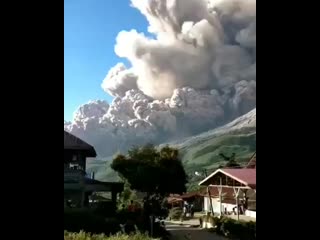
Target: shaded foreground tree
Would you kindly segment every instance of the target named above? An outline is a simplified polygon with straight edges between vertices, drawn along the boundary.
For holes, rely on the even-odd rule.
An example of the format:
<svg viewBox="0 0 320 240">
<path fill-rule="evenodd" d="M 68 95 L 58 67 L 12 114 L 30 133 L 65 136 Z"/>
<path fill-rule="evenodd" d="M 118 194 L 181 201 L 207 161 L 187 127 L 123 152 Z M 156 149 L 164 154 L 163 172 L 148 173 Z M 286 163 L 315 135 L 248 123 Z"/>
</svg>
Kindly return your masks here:
<svg viewBox="0 0 320 240">
<path fill-rule="evenodd" d="M 114 170 L 129 184 L 131 189 L 141 192 L 147 193 L 147 197 L 144 199 L 142 215 L 142 224 L 138 230 L 147 231 L 153 236 L 157 235 L 162 237 L 167 235 L 165 228 L 161 227 L 159 223 L 155 224 L 155 219 L 157 218 L 162 219 L 168 216 L 168 211 L 165 199 L 170 193 L 182 193 L 186 191 L 187 176 L 180 160 L 178 151 L 175 149 L 167 146 L 159 150 L 152 145 L 151 144 L 140 147 L 136 147 L 129 150 L 127 155 L 117 155 L 113 160 L 111 167 Z"/>
<path fill-rule="evenodd" d="M 121 154 L 117 155 L 112 161 L 111 168 L 120 174 L 121 177 L 125 178 L 133 189 L 138 191 L 147 193 L 148 196 L 152 196 L 156 195 L 160 197 L 164 197 L 171 193 L 182 193 L 186 191 L 187 176 L 180 160 L 178 150 L 167 146 L 159 150 L 152 145 L 151 144 L 140 147 L 136 147 L 129 150 L 126 156 Z"/>
</svg>

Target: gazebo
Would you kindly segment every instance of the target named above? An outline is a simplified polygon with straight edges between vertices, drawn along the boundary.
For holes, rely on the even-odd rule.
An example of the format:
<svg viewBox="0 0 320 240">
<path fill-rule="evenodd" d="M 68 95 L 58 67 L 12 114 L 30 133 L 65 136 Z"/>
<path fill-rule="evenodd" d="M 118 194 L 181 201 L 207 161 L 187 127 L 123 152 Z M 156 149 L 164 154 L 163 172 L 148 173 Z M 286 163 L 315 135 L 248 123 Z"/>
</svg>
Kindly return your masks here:
<svg viewBox="0 0 320 240">
<path fill-rule="evenodd" d="M 242 198 L 247 206 L 248 200 L 247 195 L 248 191 L 254 191 L 256 193 L 256 168 L 244 168 L 242 169 L 219 169 L 214 172 L 207 177 L 198 184 L 204 186 L 217 188 L 219 193 L 220 205 L 220 214 L 221 216 L 223 211 L 222 208 L 222 190 L 226 188 L 233 189 L 234 193 L 234 197 L 236 201 L 238 220 L 239 218 L 239 201 L 240 193 L 242 194 Z"/>
</svg>

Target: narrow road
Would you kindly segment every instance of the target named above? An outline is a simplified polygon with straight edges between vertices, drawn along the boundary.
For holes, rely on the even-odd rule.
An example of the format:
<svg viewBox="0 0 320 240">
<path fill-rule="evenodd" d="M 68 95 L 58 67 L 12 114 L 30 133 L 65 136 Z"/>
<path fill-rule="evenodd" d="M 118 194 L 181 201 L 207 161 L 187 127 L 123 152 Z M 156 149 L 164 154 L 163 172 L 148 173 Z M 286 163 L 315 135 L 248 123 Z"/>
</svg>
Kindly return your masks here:
<svg viewBox="0 0 320 240">
<path fill-rule="evenodd" d="M 166 223 L 166 228 L 171 234 L 171 240 L 226 240 L 226 238 L 217 235 L 213 233 L 208 232 L 207 230 L 194 227 L 191 227 L 187 225 L 181 225 L 174 223 Z"/>
</svg>

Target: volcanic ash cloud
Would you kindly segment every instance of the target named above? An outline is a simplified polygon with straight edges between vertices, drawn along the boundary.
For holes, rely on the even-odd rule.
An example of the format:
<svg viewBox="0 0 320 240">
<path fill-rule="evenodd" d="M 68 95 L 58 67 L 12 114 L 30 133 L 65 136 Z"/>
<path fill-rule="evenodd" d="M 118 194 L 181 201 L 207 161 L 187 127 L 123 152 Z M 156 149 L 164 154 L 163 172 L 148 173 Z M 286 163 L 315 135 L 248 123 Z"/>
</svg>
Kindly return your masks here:
<svg viewBox="0 0 320 240">
<path fill-rule="evenodd" d="M 76 112 L 72 123 L 65 122 L 65 129 L 94 144 L 101 155 L 109 155 L 119 150 L 125 150 L 132 145 L 148 142 L 158 143 L 198 133 L 220 125 L 254 108 L 256 101 L 256 0 L 220 0 L 216 1 L 194 0 L 131 0 L 131 5 L 144 15 L 149 23 L 148 34 L 139 33 L 135 29 L 120 32 L 116 38 L 115 52 L 119 57 L 126 58 L 132 65 L 128 67 L 120 62 L 109 71 L 102 83 L 102 88 L 108 93 L 115 97 L 110 105 L 102 101 L 93 101 L 79 107 Z"/>
</svg>

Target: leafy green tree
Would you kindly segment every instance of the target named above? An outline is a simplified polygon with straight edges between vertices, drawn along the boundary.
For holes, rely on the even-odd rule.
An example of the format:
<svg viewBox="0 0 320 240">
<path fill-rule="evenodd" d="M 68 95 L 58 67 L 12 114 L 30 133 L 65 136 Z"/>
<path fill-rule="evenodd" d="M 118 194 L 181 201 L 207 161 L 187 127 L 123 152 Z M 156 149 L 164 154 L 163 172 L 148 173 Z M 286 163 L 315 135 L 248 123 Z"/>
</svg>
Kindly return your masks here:
<svg viewBox="0 0 320 240">
<path fill-rule="evenodd" d="M 118 154 L 113 160 L 111 167 L 114 170 L 129 183 L 131 188 L 138 191 L 147 193 L 149 195 L 147 196 L 156 195 L 164 197 L 171 193 L 182 193 L 186 191 L 187 176 L 180 160 L 178 150 L 167 146 L 159 150 L 152 145 L 150 144 L 140 147 L 135 147 L 129 150 L 127 155 Z"/>
</svg>

